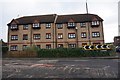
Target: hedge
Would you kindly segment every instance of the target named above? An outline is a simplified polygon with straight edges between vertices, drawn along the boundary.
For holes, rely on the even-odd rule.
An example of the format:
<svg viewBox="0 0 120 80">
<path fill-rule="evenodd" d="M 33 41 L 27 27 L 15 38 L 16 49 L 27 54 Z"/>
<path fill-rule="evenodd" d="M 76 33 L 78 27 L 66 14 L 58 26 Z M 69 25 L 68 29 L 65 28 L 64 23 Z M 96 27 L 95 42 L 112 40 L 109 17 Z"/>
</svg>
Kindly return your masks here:
<svg viewBox="0 0 120 80">
<path fill-rule="evenodd" d="M 98 57 L 103 56 L 109 56 L 114 54 L 114 50 L 110 49 L 112 50 L 85 50 L 81 48 L 62 48 L 58 49 L 41 49 L 37 50 L 38 57 L 41 58 L 59 58 L 64 57 L 62 58 L 71 57 L 97 57 L 100 56 Z"/>
</svg>

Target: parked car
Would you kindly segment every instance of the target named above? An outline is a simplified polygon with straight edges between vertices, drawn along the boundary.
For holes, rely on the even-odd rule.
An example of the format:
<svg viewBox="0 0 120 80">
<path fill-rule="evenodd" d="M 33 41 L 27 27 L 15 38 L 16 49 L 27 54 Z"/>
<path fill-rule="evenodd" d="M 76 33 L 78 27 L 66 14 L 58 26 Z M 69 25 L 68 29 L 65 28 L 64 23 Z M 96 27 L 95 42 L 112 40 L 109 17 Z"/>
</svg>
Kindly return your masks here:
<svg viewBox="0 0 120 80">
<path fill-rule="evenodd" d="M 120 45 L 118 46 L 116 46 L 116 52 L 120 52 Z"/>
</svg>

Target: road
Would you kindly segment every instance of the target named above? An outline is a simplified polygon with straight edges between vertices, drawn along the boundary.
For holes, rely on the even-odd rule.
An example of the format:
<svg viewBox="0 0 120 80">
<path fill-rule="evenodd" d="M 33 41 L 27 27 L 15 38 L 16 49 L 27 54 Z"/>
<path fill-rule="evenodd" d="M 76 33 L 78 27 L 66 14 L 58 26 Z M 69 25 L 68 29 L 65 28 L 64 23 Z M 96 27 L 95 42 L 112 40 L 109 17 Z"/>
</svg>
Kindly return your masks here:
<svg viewBox="0 0 120 80">
<path fill-rule="evenodd" d="M 2 77 L 5 78 L 117 78 L 118 76 L 118 64 L 119 60 L 117 59 L 87 59 L 71 58 L 67 58 L 49 59 L 31 58 L 26 59 L 26 58 L 17 59 L 13 58 L 15 59 L 8 58 L 4 58 L 2 62 L 3 66 L 2 67 Z"/>
</svg>

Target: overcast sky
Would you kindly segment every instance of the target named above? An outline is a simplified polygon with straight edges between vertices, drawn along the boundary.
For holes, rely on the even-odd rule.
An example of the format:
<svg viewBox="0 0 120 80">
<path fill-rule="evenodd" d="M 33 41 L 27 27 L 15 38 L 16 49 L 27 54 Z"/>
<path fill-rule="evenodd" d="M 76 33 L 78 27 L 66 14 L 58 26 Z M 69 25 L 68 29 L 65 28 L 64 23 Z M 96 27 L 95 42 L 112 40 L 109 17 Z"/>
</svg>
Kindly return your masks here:
<svg viewBox="0 0 120 80">
<path fill-rule="evenodd" d="M 7 41 L 7 24 L 13 19 L 24 16 L 40 15 L 51 14 L 82 14 L 86 13 L 86 0 L 42 0 L 44 1 L 40 0 L 0 0 L 0 39 L 3 39 L 6 43 Z M 96 14 L 101 17 L 104 21 L 103 24 L 104 30 L 104 34 L 105 42 L 113 42 L 113 40 L 114 36 L 118 36 L 118 1 L 120 0 L 87 0 L 88 4 L 88 12 L 92 14 Z"/>
</svg>

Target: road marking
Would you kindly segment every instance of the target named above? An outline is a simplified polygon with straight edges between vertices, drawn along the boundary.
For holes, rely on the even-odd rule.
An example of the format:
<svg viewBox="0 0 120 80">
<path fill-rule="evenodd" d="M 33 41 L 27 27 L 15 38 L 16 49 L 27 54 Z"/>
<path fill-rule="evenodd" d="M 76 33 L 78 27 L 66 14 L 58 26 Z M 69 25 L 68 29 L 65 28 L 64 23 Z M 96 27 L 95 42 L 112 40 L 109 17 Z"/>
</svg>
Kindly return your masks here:
<svg viewBox="0 0 120 80">
<path fill-rule="evenodd" d="M 44 67 L 53 67 L 55 65 L 47 64 L 34 64 L 29 67 L 39 67 L 37 66 Z"/>
<path fill-rule="evenodd" d="M 89 60 L 73 60 L 76 61 L 91 61 Z"/>
</svg>

